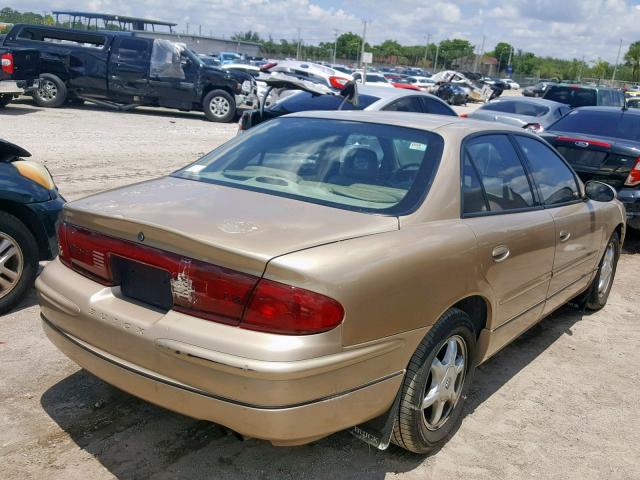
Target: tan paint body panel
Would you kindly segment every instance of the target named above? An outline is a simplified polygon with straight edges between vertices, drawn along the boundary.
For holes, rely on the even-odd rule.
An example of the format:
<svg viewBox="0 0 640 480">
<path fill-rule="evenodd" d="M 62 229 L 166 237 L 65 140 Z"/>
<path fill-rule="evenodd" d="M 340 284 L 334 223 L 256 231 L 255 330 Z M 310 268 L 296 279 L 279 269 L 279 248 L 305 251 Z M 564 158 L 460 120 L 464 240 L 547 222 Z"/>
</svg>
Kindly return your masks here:
<svg viewBox="0 0 640 480">
<path fill-rule="evenodd" d="M 217 421 L 246 435 L 267 439 L 279 444 L 302 443 L 357 424 L 383 412 L 392 404 L 409 361 L 423 337 L 447 309 L 471 295 L 485 300 L 489 317 L 480 335 L 477 362 L 484 361 L 547 314 L 587 287 L 613 230 L 625 220 L 620 202 L 600 203 L 584 201 L 566 207 L 461 219 L 460 184 L 460 144 L 467 135 L 487 131 L 523 132 L 498 125 L 453 118 L 392 112 L 318 112 L 295 115 L 390 124 L 435 131 L 445 139 L 445 151 L 426 201 L 412 213 L 399 218 L 352 212 L 255 192 L 168 177 L 108 192 L 69 204 L 64 211 L 65 220 L 134 242 L 142 230 L 145 244 L 328 295 L 341 303 L 346 313 L 342 326 L 321 334 L 301 336 L 274 335 L 206 321 L 173 311 L 161 312 L 122 297 L 118 288 L 103 287 L 53 260 L 36 281 L 46 333 L 63 352 L 100 377 L 140 397 L 191 416 Z M 509 258 L 497 264 L 491 255 L 497 245 L 509 248 Z M 567 230 L 572 234 L 568 242 L 559 242 L 559 232 Z"/>
</svg>

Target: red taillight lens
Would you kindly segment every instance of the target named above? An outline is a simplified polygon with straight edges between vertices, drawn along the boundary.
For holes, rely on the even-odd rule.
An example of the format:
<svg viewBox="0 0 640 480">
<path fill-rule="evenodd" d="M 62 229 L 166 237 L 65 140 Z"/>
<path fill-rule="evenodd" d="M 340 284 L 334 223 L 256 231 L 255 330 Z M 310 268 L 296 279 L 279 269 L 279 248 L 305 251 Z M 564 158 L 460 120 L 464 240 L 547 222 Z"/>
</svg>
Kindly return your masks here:
<svg viewBox="0 0 640 480">
<path fill-rule="evenodd" d="M 13 72 L 14 67 L 13 58 L 13 54 L 9 53 L 4 53 L 0 59 L 0 64 L 2 67 L 2 71 L 5 73 L 12 74 Z"/>
<path fill-rule="evenodd" d="M 630 172 L 625 182 L 625 186 L 635 186 L 640 184 L 640 156 L 636 160 L 636 161 L 634 166 Z"/>
<path fill-rule="evenodd" d="M 579 144 L 578 143 L 586 144 L 585 147 L 591 146 L 595 146 L 605 148 L 611 148 L 611 144 L 607 142 L 595 140 L 580 138 L 562 136 L 556 137 L 556 141 L 563 142 Z"/>
<path fill-rule="evenodd" d="M 330 76 L 329 79 L 330 85 L 334 88 L 339 89 L 343 89 L 345 86 L 349 81 L 348 79 L 340 77 L 334 76 Z"/>
<path fill-rule="evenodd" d="M 298 334 L 320 333 L 334 328 L 342 322 L 344 311 L 341 305 L 336 301 L 324 295 L 296 287 L 268 280 L 262 279 L 258 284 L 243 318 L 241 326 L 245 328 L 275 333 Z"/>
<path fill-rule="evenodd" d="M 64 264 L 81 274 L 109 287 L 119 284 L 117 260 L 121 258 L 163 270 L 169 273 L 171 284 L 172 305 L 174 310 L 208 320 L 235 325 L 245 328 L 275 333 L 300 335 L 322 332 L 333 328 L 341 323 L 344 313 L 342 306 L 336 301 L 323 295 L 300 288 L 264 279 L 173 253 L 105 235 L 61 222 L 58 228 L 58 235 L 60 259 Z"/>
<path fill-rule="evenodd" d="M 14 59 L 12 54 L 10 53 L 4 53 L 0 58 L 0 64 L 3 72 L 7 73 L 8 74 L 13 74 L 14 72 Z"/>
<path fill-rule="evenodd" d="M 461 118 L 468 118 L 468 114 L 467 113 L 463 113 L 458 116 Z"/>
</svg>

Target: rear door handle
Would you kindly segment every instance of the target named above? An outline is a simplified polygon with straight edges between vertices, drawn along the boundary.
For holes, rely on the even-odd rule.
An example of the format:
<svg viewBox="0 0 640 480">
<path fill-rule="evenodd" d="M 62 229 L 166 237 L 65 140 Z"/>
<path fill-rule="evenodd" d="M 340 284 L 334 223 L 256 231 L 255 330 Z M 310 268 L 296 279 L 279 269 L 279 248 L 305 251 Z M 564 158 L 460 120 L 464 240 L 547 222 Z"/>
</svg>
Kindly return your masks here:
<svg viewBox="0 0 640 480">
<path fill-rule="evenodd" d="M 559 238 L 561 242 L 565 242 L 569 240 L 571 236 L 571 233 L 567 231 L 561 231 L 559 235 Z"/>
<path fill-rule="evenodd" d="M 510 253 L 510 252 L 509 248 L 505 245 L 498 245 L 492 250 L 492 254 L 493 260 L 497 263 L 499 263 L 505 260 L 509 257 Z"/>
</svg>

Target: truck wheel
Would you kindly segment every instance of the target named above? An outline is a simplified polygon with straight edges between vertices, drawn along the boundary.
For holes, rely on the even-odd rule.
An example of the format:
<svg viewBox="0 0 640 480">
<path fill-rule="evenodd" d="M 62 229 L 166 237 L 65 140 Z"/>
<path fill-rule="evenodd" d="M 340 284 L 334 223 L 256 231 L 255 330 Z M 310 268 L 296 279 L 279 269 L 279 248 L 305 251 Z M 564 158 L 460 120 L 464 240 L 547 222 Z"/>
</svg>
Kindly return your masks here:
<svg viewBox="0 0 640 480">
<path fill-rule="evenodd" d="M 230 94 L 223 90 L 213 90 L 204 97 L 203 104 L 203 110 L 206 116 L 210 121 L 227 123 L 231 121 L 235 118 L 236 108 L 235 100 Z"/>
<path fill-rule="evenodd" d="M 392 442 L 405 449 L 418 454 L 425 454 L 442 446 L 455 431 L 458 422 L 461 418 L 464 400 L 475 369 L 474 361 L 476 346 L 476 339 L 472 322 L 466 313 L 456 308 L 450 308 L 429 331 L 418 347 L 409 364 L 402 387 L 400 405 L 392 437 Z"/>
<path fill-rule="evenodd" d="M 5 107 L 12 101 L 13 97 L 13 95 L 9 94 L 0 94 L 0 108 L 4 108 Z"/>
<path fill-rule="evenodd" d="M 43 107 L 57 108 L 61 106 L 66 102 L 67 96 L 67 89 L 65 83 L 58 77 L 52 74 L 41 74 L 39 79 L 41 79 L 39 88 L 34 92 L 33 97 L 36 105 Z"/>
<path fill-rule="evenodd" d="M 6 313 L 22 299 L 33 283 L 38 269 L 39 256 L 37 243 L 33 235 L 25 225 L 17 218 L 4 212 L 0 212 L 0 314 Z"/>
</svg>

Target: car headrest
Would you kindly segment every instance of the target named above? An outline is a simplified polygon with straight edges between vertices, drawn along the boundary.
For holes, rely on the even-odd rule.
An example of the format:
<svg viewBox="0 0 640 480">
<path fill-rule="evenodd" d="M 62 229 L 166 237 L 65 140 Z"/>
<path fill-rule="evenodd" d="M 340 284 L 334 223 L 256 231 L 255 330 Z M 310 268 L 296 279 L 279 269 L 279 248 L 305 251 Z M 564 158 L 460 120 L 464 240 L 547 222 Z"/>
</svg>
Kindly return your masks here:
<svg viewBox="0 0 640 480">
<path fill-rule="evenodd" d="M 372 150 L 368 148 L 357 147 L 352 149 L 347 153 L 341 166 L 341 175 L 347 177 L 359 180 L 368 181 L 377 179 L 379 166 L 376 153 Z"/>
</svg>

